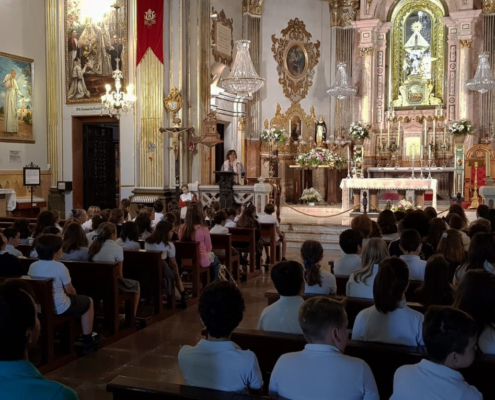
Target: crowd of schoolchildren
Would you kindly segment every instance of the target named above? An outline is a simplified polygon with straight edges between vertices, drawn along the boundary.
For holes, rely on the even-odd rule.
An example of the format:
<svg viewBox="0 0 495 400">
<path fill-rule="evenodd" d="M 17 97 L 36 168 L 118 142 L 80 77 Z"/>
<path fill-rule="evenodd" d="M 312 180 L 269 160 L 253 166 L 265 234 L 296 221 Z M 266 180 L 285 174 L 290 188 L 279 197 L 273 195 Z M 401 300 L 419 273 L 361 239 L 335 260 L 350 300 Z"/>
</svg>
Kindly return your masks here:
<svg viewBox="0 0 495 400">
<path fill-rule="evenodd" d="M 141 207 L 134 221 L 130 218 L 128 201 L 124 201 L 121 208 L 112 210 L 73 210 L 71 218 L 62 229 L 57 225 L 57 214 L 47 211 L 40 214 L 33 230 L 21 219 L 0 236 L 0 273 L 16 276 L 16 246 L 20 243 L 32 243 L 33 253 L 39 260 L 31 265 L 28 275 L 54 278 L 55 314 L 80 316 L 83 330 L 83 341 L 89 352 L 94 344 L 92 329 L 94 311 L 91 298 L 77 294 L 67 269 L 59 260 L 115 261 L 120 263 L 119 289 L 134 294 L 139 301 L 139 283 L 122 276 L 123 249 L 139 249 L 139 240 L 145 240 L 145 249 L 162 251 L 178 291 L 187 299 L 175 257 L 174 240 L 200 242 L 201 265 L 210 268 L 212 283 L 204 289 L 199 300 L 199 313 L 208 335 L 194 346 L 184 345 L 178 355 L 180 368 L 188 385 L 225 391 L 259 393 L 264 385 L 255 353 L 243 350 L 229 339 L 242 320 L 245 306 L 242 294 L 235 284 L 217 279 L 220 262 L 212 250 L 210 234 L 226 233 L 229 226 L 259 228 L 260 222 L 276 223 L 277 239 L 283 243 L 284 259 L 270 270 L 270 277 L 281 298 L 264 309 L 259 318 L 258 330 L 304 335 L 307 344 L 302 352 L 284 354 L 277 362 L 270 378 L 268 394 L 273 397 L 293 400 L 320 399 L 380 399 L 372 371 L 364 361 L 344 354 L 349 339 L 409 346 L 425 346 L 428 358 L 415 365 L 405 365 L 395 372 L 392 399 L 482 399 L 480 392 L 465 382 L 459 370 L 471 366 L 476 351 L 495 355 L 495 236 L 495 210 L 479 206 L 476 219 L 470 225 L 462 208 L 454 203 L 445 217 L 439 217 L 433 208 L 403 212 L 382 211 L 376 223 L 366 215 L 356 216 L 351 223 L 351 228 L 342 232 L 339 239 L 341 254 L 334 262 L 333 272 L 321 266 L 324 255 L 323 246 L 317 241 L 305 241 L 300 248 L 300 261 L 285 260 L 285 240 L 272 205 L 268 205 L 263 216 L 256 217 L 256 208 L 249 202 L 241 209 L 203 209 L 184 187 L 185 201 L 170 203 L 166 214 L 161 203 L 155 203 L 154 208 Z M 25 361 L 27 344 L 35 340 L 39 327 L 33 300 L 25 289 L 8 282 L 0 288 L 0 386 L 8 364 L 11 371 L 36 375 L 34 367 Z M 336 276 L 347 276 L 346 297 L 372 299 L 374 305 L 359 312 L 349 333 L 344 299 L 334 296 L 337 290 Z M 411 281 L 422 281 L 413 296 L 428 310 L 423 314 L 408 307 L 405 295 Z M 54 382 L 45 381 L 42 390 L 65 393 L 64 399 L 77 398 L 72 391 Z M 5 383 L 7 393 L 18 393 L 13 383 Z M 259 246 L 256 251 L 263 252 L 263 238 L 258 234 Z M 180 213 L 186 208 L 182 222 Z"/>
</svg>

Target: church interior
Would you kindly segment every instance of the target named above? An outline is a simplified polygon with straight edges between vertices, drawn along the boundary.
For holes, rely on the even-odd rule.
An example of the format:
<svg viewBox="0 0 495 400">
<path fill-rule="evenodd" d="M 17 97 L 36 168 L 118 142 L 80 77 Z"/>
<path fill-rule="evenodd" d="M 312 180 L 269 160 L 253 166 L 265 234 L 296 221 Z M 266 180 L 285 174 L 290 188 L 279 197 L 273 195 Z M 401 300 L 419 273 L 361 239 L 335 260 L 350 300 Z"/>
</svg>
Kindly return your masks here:
<svg viewBox="0 0 495 400">
<path fill-rule="evenodd" d="M 40 326 L 27 325 L 21 357 L 36 368 L 29 373 L 47 384 L 36 397 L 12 349 L 0 349 L 0 391 L 11 398 L 136 400 L 145 399 L 319 399 L 328 389 L 341 399 L 435 398 L 426 388 L 434 387 L 440 399 L 462 390 L 466 399 L 495 398 L 488 376 L 495 370 L 495 299 L 481 293 L 495 289 L 495 169 L 495 0 L 16 0 L 0 0 L 0 35 L 5 38 L 0 50 L 0 315 L 0 341 L 7 345 L 21 321 L 10 316 L 22 309 L 9 303 L 14 289 L 33 299 Z M 293 380 L 286 353 L 299 352 L 301 369 L 308 346 L 324 346 L 344 357 L 339 363 L 319 361 Z M 317 365 L 330 376 L 353 357 L 363 364 L 365 378 L 344 378 L 307 385 Z M 384 312 L 379 297 L 400 281 L 401 267 L 409 273 L 394 306 Z M 477 325 L 476 353 L 467 364 L 464 350 L 470 325 Z M 441 342 L 465 344 L 447 349 L 445 358 L 435 358 L 435 347 Z M 418 341 L 404 341 L 416 328 L 407 328 L 412 316 L 420 321 Z M 242 358 L 254 353 L 254 370 L 241 372 Z M 288 280 L 300 280 L 300 290 L 287 295 Z M 353 283 L 366 285 L 365 295 L 352 295 Z M 432 369 L 420 379 L 412 367 Z M 391 324 L 385 338 L 374 331 Z M 459 386 L 446 382 L 448 374 L 455 374 Z M 380 314 L 363 323 L 364 312 Z M 325 340 L 311 334 L 325 328 Z M 449 329 L 432 329 L 439 320 Z M 483 312 L 473 311 L 480 303 L 487 304 Z M 242 389 L 232 389 L 243 376 Z M 365 387 L 350 395 L 349 387 Z M 231 339 L 237 346 L 226 352 Z"/>
</svg>

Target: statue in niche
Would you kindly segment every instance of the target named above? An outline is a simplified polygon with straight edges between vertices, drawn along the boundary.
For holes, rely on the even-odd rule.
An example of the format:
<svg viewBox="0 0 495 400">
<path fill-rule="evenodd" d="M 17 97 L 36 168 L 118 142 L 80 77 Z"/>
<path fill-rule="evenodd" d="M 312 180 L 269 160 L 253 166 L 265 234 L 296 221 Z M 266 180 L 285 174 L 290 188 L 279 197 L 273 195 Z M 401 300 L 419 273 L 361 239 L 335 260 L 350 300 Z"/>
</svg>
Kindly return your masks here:
<svg viewBox="0 0 495 400">
<path fill-rule="evenodd" d="M 422 23 L 418 21 L 413 23 L 411 27 L 413 32 L 412 36 L 408 40 L 404 47 L 407 53 L 403 64 L 407 66 L 407 71 L 409 71 L 409 76 L 429 78 L 431 77 L 431 70 L 426 70 L 428 63 L 431 67 L 431 62 L 429 63 L 426 59 L 431 57 L 429 54 L 430 45 L 424 38 L 420 32 L 423 28 Z"/>
<path fill-rule="evenodd" d="M 326 124 L 323 118 L 324 117 L 320 115 L 318 120 L 315 120 L 315 142 L 318 148 L 323 146 L 326 139 L 327 129 Z"/>
</svg>

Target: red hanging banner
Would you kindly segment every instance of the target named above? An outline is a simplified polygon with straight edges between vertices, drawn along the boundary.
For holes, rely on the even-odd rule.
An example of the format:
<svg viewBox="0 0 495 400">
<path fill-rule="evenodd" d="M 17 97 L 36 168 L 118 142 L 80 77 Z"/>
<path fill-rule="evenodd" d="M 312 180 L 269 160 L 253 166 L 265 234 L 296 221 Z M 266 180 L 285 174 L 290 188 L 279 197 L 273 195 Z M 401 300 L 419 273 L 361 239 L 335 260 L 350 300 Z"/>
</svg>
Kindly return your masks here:
<svg viewBox="0 0 495 400">
<path fill-rule="evenodd" d="M 164 60 L 163 45 L 163 24 L 164 0 L 137 0 L 137 60 L 136 65 L 139 65 L 147 50 L 150 48 L 163 65 Z"/>
</svg>

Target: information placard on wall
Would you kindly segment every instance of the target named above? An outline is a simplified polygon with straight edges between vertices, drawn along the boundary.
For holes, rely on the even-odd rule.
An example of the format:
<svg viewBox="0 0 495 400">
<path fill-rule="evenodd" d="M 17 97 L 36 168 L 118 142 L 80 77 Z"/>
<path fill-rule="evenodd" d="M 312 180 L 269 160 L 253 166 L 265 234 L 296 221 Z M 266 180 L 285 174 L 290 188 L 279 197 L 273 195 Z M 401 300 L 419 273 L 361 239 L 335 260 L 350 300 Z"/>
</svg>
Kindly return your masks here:
<svg viewBox="0 0 495 400">
<path fill-rule="evenodd" d="M 40 168 L 38 167 L 23 167 L 24 186 L 40 186 L 41 184 L 41 175 Z"/>
<path fill-rule="evenodd" d="M 230 27 L 225 25 L 221 23 L 217 23 L 216 47 L 216 51 L 228 57 L 232 57 L 232 49 L 231 45 L 232 37 L 232 32 Z"/>
</svg>

